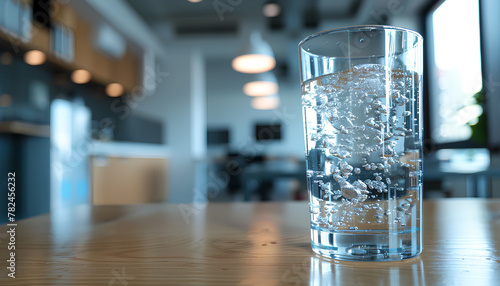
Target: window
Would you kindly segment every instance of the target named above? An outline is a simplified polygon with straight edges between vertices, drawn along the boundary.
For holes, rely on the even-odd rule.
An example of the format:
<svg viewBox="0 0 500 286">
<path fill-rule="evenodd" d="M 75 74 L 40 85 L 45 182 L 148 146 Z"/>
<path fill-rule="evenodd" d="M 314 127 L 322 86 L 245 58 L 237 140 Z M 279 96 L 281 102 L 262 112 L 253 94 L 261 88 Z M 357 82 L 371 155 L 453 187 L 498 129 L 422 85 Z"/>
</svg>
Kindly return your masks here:
<svg viewBox="0 0 500 286">
<path fill-rule="evenodd" d="M 473 96 L 482 89 L 479 16 L 479 4 L 477 0 L 446 0 L 429 14 L 427 20 L 427 32 L 430 43 L 429 62 L 429 86 L 430 120 L 431 138 L 436 144 L 450 143 L 470 140 L 472 133 L 471 126 L 477 123 L 483 109 Z"/>
</svg>

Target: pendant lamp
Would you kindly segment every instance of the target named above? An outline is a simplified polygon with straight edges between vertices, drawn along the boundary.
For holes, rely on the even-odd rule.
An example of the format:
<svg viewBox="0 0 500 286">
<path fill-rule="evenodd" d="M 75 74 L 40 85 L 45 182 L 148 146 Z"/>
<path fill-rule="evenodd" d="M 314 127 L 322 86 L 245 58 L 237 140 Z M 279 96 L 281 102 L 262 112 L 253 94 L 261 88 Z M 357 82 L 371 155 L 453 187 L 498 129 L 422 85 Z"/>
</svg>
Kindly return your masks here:
<svg viewBox="0 0 500 286">
<path fill-rule="evenodd" d="M 256 96 L 254 97 L 263 96 L 267 96 L 272 95 L 278 93 L 279 88 L 277 80 L 275 75 L 271 72 L 262 73 L 254 75 L 252 81 L 246 83 L 243 87 L 243 93 L 249 96 Z"/>
<path fill-rule="evenodd" d="M 248 73 L 252 74 L 261 73 L 272 70 L 276 66 L 276 62 L 274 56 L 271 46 L 263 40 L 261 34 L 257 31 L 253 31 L 250 35 L 249 39 L 243 47 L 241 52 L 239 56 L 233 59 L 232 64 L 233 69 L 239 72 L 244 73 Z"/>
</svg>

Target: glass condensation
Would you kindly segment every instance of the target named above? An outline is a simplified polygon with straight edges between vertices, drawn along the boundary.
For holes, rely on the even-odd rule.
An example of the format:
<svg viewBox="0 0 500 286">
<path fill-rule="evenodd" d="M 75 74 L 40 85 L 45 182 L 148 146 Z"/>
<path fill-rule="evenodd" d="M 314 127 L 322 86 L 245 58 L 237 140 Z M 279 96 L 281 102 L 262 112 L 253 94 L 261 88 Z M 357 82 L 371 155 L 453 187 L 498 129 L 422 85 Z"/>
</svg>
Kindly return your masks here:
<svg viewBox="0 0 500 286">
<path fill-rule="evenodd" d="M 302 100 L 306 147 L 307 177 L 310 205 L 312 247 L 315 252 L 334 258 L 350 260 L 400 260 L 418 255 L 421 251 L 422 136 L 420 91 L 421 87 L 421 37 L 414 32 L 392 27 L 366 27 L 362 26 L 324 32 L 308 37 L 300 45 L 302 71 Z M 354 45 L 364 41 L 370 41 L 369 45 Z M 330 49 L 324 49 L 328 45 L 335 45 Z M 323 51 L 326 55 L 314 54 Z"/>
</svg>

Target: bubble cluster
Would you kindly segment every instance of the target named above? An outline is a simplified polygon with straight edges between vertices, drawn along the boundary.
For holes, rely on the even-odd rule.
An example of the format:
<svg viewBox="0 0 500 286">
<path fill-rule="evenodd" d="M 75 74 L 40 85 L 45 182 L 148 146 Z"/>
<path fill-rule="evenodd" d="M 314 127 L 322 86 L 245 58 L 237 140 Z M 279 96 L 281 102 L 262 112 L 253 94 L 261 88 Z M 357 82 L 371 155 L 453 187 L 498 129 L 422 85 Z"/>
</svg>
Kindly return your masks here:
<svg viewBox="0 0 500 286">
<path fill-rule="evenodd" d="M 415 73 L 407 70 L 389 69 L 383 65 L 375 64 L 364 64 L 339 72 L 314 79 L 303 85 L 302 102 L 305 122 L 307 151 L 308 187 L 310 191 L 313 221 L 323 226 L 333 228 L 360 229 L 359 224 L 376 224 L 392 222 L 404 225 L 412 210 L 411 205 L 416 199 L 421 183 L 421 157 L 420 134 L 413 130 L 420 130 L 418 116 L 420 110 L 415 96 L 419 93 L 419 76 Z"/>
</svg>

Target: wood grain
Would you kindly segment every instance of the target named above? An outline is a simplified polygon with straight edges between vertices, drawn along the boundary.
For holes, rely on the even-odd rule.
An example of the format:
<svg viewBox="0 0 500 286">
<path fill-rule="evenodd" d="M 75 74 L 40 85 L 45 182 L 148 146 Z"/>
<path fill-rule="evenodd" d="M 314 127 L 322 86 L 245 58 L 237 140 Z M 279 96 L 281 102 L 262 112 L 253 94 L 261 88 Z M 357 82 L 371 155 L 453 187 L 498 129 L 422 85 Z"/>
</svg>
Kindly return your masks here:
<svg viewBox="0 0 500 286">
<path fill-rule="evenodd" d="M 275 203 L 223 203 L 184 205 L 148 205 L 80 207 L 19 221 L 16 235 L 17 251 L 16 279 L 6 277 L 6 239 L 0 236 L 0 285 L 308 285 L 498 285 L 500 278 L 500 200 L 470 199 L 447 199 L 424 202 L 424 251 L 419 257 L 401 262 L 346 262 L 321 258 L 312 252 L 309 243 L 308 208 L 306 202 Z M 4 224 L 0 233 L 4 234 L 7 228 Z"/>
</svg>

